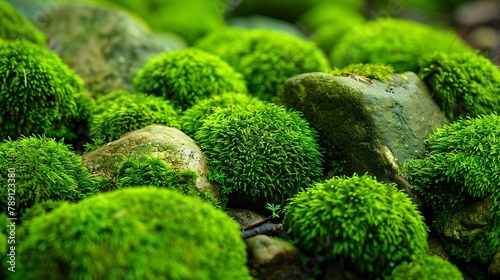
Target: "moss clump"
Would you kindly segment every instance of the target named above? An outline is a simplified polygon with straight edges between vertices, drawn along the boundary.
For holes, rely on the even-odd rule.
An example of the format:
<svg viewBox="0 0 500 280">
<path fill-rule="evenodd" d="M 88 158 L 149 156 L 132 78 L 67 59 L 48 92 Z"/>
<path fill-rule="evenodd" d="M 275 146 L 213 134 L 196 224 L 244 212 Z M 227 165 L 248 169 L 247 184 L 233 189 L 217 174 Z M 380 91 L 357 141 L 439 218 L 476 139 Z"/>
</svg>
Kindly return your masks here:
<svg viewBox="0 0 500 280">
<path fill-rule="evenodd" d="M 201 126 L 206 118 L 214 112 L 216 108 L 224 108 L 237 106 L 258 105 L 263 103 L 260 100 L 247 94 L 237 93 L 227 93 L 222 95 L 209 98 L 200 101 L 184 112 L 180 118 L 181 128 L 184 133 L 193 138 L 196 132 Z"/>
<path fill-rule="evenodd" d="M 82 114 L 77 102 L 77 95 L 84 91 L 83 83 L 81 79 L 65 65 L 57 55 L 34 44 L 24 41 L 15 41 L 13 42 L 0 42 L 0 105 L 2 109 L 0 113 L 0 122 L 2 126 L 0 130 L 0 139 L 16 138 L 22 135 L 26 136 L 34 134 L 44 134 L 48 137 L 63 138 L 74 138 L 74 133 L 71 131 L 74 125 L 72 120 L 82 118 L 78 114 Z"/>
<path fill-rule="evenodd" d="M 358 0 L 352 1 L 353 0 L 340 1 L 336 1 L 322 1 L 312 7 L 302 14 L 298 21 L 298 23 L 302 25 L 309 30 L 316 31 L 323 26 L 327 25 L 332 27 L 341 25 L 345 27 L 351 26 L 353 24 L 367 22 L 361 12 L 363 8 L 364 3 Z"/>
<path fill-rule="evenodd" d="M 239 196 L 252 201 L 260 201 L 265 200 L 280 204 L 303 188 L 309 186 L 322 176 L 322 156 L 317 140 L 317 133 L 301 116 L 298 112 L 289 111 L 282 107 L 271 103 L 253 106 L 219 109 L 207 118 L 195 135 L 195 139 L 207 157 L 211 171 L 211 179 L 222 186 L 222 194 L 234 193 Z"/>
<path fill-rule="evenodd" d="M 390 66 L 384 65 L 368 64 L 364 64 L 361 63 L 357 64 L 352 64 L 340 69 L 337 68 L 331 71 L 331 75 L 337 76 L 341 75 L 345 73 L 351 73 L 357 75 L 380 80 L 380 81 L 385 82 L 391 80 L 391 76 L 394 72 L 394 69 Z"/>
<path fill-rule="evenodd" d="M 98 195 L 75 204 L 60 206 L 50 213 L 26 222 L 21 233 L 23 242 L 19 246 L 19 261 L 15 277 L 19 279 L 118 279 L 128 278 L 139 279 L 251 279 L 246 264 L 246 256 L 245 245 L 240 236 L 239 226 L 223 212 L 197 198 L 189 197 L 175 191 L 152 187 L 126 188 Z"/>
<path fill-rule="evenodd" d="M 95 112 L 102 112 L 94 116 L 90 129 L 90 136 L 98 143 L 115 140 L 125 133 L 145 127 L 152 124 L 162 124 L 172 127 L 179 128 L 178 115 L 175 109 L 168 101 L 156 96 L 148 96 L 141 94 L 131 94 L 119 91 L 113 94 L 113 98 L 107 98 L 103 100 L 98 100 L 98 105 Z"/>
<path fill-rule="evenodd" d="M 429 85 L 435 99 L 441 108 L 450 119 L 455 120 L 462 116 L 469 116 L 473 117 L 483 114 L 489 114 L 500 110 L 500 72 L 497 66 L 488 59 L 471 52 L 463 53 L 453 53 L 438 52 L 422 57 L 419 61 L 418 75 Z"/>
<path fill-rule="evenodd" d="M 28 208 L 22 216 L 22 221 L 31 220 L 37 217 L 47 214 L 51 212 L 55 209 L 61 206 L 69 203 L 70 202 L 58 200 L 60 201 L 49 200 L 45 200 L 45 201 L 40 202 L 33 205 L 32 207 Z"/>
<path fill-rule="evenodd" d="M 308 42 L 291 35 L 275 31 L 258 29 L 254 30 L 226 29 L 211 34 L 198 41 L 196 46 L 206 51 L 211 52 L 221 57 L 225 60 L 239 72 L 243 74 L 248 84 L 249 92 L 264 100 L 272 100 L 283 87 L 284 82 L 296 75 L 311 72 L 325 72 L 329 70 L 329 65 L 322 53 L 312 42 Z"/>
<path fill-rule="evenodd" d="M 213 95 L 217 95 L 229 92 L 237 92 L 246 93 L 247 89 L 243 77 L 224 61 L 215 55 L 196 49 L 188 49 L 184 50 L 168 52 L 158 57 L 151 59 L 138 73 L 134 80 L 134 84 L 136 91 L 161 96 L 170 101 L 176 106 L 184 111 L 199 100 L 204 99 Z"/>
<path fill-rule="evenodd" d="M 70 151 L 68 147 L 61 142 L 42 137 L 30 137 L 12 141 L 6 141 L 0 145 L 0 183 L 6 188 L 0 188 L 0 209 L 7 209 L 8 201 L 8 174 L 14 174 L 15 186 L 15 209 L 16 215 L 21 215 L 28 208 L 37 203 L 47 200 L 56 200 L 76 201 L 96 193 L 97 189 L 93 181 L 89 178 L 90 174 L 83 164 L 79 156 Z"/>
<path fill-rule="evenodd" d="M 3 0 L 0 0 L 0 40 L 10 41 L 19 40 L 24 40 L 29 41 L 37 45 L 42 46 L 46 45 L 46 39 L 44 34 L 39 30 L 27 19 L 21 14 L 17 11 L 9 4 Z"/>
<path fill-rule="evenodd" d="M 464 278 L 459 269 L 451 263 L 437 256 L 430 256 L 428 255 L 421 259 L 410 262 L 405 261 L 395 267 L 387 279 L 390 280 L 418 280 L 422 279 L 431 280 L 439 280 L 446 279 L 463 280 Z"/>
<path fill-rule="evenodd" d="M 415 22 L 400 19 L 390 18 L 382 18 L 368 23 L 365 25 L 356 26 L 342 37 L 339 42 L 332 50 L 330 58 L 332 66 L 343 67 L 348 64 L 363 63 L 368 63 L 388 65 L 392 66 L 396 72 L 401 73 L 408 71 L 415 71 L 418 67 L 418 60 L 421 56 L 435 51 L 452 52 L 465 52 L 473 50 L 460 41 L 454 33 L 438 29 Z M 428 42 L 433 42 L 429 46 Z"/>
<path fill-rule="evenodd" d="M 160 158 L 149 155 L 139 158 L 127 158 L 118 166 L 116 174 L 116 179 L 119 183 L 119 188 L 140 186 L 144 185 L 162 187 L 179 191 L 186 195 L 198 197 L 217 205 L 217 202 L 214 196 L 208 192 L 199 191 L 196 187 L 196 180 L 199 176 L 195 171 L 189 170 L 185 170 L 175 171 Z"/>
<path fill-rule="evenodd" d="M 395 185 L 378 182 L 375 178 L 367 175 L 360 176 L 356 175 L 352 177 L 335 177 L 323 183 L 317 183 L 312 187 L 301 192 L 289 200 L 289 204 L 285 208 L 284 227 L 304 252 L 323 257 L 330 262 L 339 262 L 341 266 L 352 266 L 360 273 L 381 276 L 391 271 L 392 265 L 396 265 L 403 261 L 417 260 L 425 256 L 428 247 L 426 227 L 421 216 L 405 193 L 397 189 Z"/>
</svg>

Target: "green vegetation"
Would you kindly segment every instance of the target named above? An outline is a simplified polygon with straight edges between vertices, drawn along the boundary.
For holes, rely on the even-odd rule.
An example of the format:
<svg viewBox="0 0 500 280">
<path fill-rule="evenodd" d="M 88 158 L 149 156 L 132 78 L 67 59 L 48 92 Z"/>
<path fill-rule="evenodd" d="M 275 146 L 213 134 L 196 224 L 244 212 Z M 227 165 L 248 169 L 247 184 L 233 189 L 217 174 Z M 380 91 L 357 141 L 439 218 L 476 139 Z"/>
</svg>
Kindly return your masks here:
<svg viewBox="0 0 500 280">
<path fill-rule="evenodd" d="M 16 10 L 8 3 L 4 0 L 0 0 L 0 40 L 10 41 L 19 40 L 25 40 L 40 46 L 45 46 L 46 41 L 45 35 L 39 30 L 27 19 L 20 13 Z"/>
<path fill-rule="evenodd" d="M 449 119 L 455 120 L 463 116 L 469 116 L 473 117 L 484 114 L 489 114 L 500 110 L 500 72 L 497 66 L 489 59 L 476 54 L 472 52 L 462 53 L 453 53 L 437 52 L 422 57 L 419 61 L 419 68 L 417 72 L 421 79 L 425 81 L 430 88 L 436 101 Z"/>
<path fill-rule="evenodd" d="M 58 207 L 50 213 L 25 222 L 19 232 L 19 237 L 23 240 L 18 247 L 18 259 L 14 279 L 123 279 L 127 278 L 140 279 L 169 279 L 173 280 L 190 279 L 251 279 L 246 263 L 246 255 L 245 244 L 241 238 L 238 224 L 229 218 L 225 213 L 200 199 L 183 195 L 178 192 L 155 187 L 142 187 L 138 188 L 126 188 L 98 195 L 75 204 L 68 204 Z"/>
<path fill-rule="evenodd" d="M 464 278 L 459 269 L 451 263 L 437 256 L 430 256 L 428 255 L 421 259 L 410 262 L 405 261 L 395 267 L 391 274 L 387 279 L 390 280 L 419 280 L 423 279 L 430 280 L 441 280 L 446 279 L 463 280 Z"/>
<path fill-rule="evenodd" d="M 224 61 L 220 58 L 212 54 L 196 49 L 187 49 L 185 50 L 167 52 L 162 55 L 152 59 L 140 70 L 134 80 L 134 84 L 136 91 L 161 96 L 170 101 L 177 107 L 182 110 L 187 109 L 198 101 L 215 95 L 219 95 L 228 92 L 235 92 L 246 93 L 247 89 L 243 77 Z"/>
<path fill-rule="evenodd" d="M 94 194 L 98 192 L 94 182 L 89 178 L 90 173 L 82 163 L 81 158 L 62 143 L 49 138 L 32 136 L 14 141 L 6 141 L 0 145 L 0 184 L 5 187 L 0 189 L 0 208 L 6 210 L 8 205 L 8 176 L 10 172 L 14 174 L 16 194 L 15 198 L 15 210 L 17 215 L 21 215 L 29 208 L 35 204 L 47 200 L 57 200 L 76 201 Z"/>
<path fill-rule="evenodd" d="M 283 89 L 283 85 L 286 80 L 299 74 L 311 72 L 325 72 L 329 70 L 328 62 L 314 43 L 303 40 L 292 35 L 264 29 L 247 30 L 232 28 L 228 28 L 211 34 L 198 41 L 196 46 L 208 52 L 212 52 L 227 61 L 237 71 L 243 74 L 248 84 L 249 92 L 264 100 L 272 101 L 279 91 Z"/>
<path fill-rule="evenodd" d="M 283 107 L 270 103 L 261 105 L 221 109 L 217 109 L 212 115 L 208 116 L 202 126 L 195 135 L 195 139 L 204 153 L 207 157 L 211 171 L 210 179 L 222 187 L 222 194 L 236 193 L 237 195 L 253 201 L 270 201 L 280 204 L 303 188 L 310 186 L 322 177 L 322 156 L 317 140 L 317 134 L 301 116 L 298 112 L 287 110 Z"/>
<path fill-rule="evenodd" d="M 351 73 L 357 75 L 380 80 L 380 81 L 385 82 L 391 80 L 391 76 L 394 72 L 394 70 L 391 66 L 371 64 L 364 64 L 361 63 L 357 64 L 352 64 L 340 69 L 337 68 L 331 71 L 331 75 L 338 76 L 347 73 Z"/>
<path fill-rule="evenodd" d="M 289 204 L 285 208 L 284 227 L 301 249 L 306 253 L 314 255 L 329 262 L 337 262 L 342 266 L 354 267 L 359 273 L 380 277 L 390 272 L 393 266 L 403 261 L 418 260 L 425 256 L 428 247 L 426 227 L 422 217 L 406 194 L 399 190 L 392 184 L 386 184 L 376 181 L 374 177 L 366 175 L 361 176 L 355 175 L 351 177 L 335 177 L 323 183 L 317 183 L 312 187 L 302 191 L 289 200 Z"/>
</svg>

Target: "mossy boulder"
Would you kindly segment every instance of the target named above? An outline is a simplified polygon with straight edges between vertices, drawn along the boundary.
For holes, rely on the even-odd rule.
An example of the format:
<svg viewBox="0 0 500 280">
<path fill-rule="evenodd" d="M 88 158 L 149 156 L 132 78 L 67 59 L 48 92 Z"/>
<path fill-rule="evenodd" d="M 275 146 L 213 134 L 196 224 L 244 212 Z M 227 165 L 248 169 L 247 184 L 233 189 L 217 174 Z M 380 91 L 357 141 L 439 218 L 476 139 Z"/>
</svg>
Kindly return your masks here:
<svg viewBox="0 0 500 280">
<path fill-rule="evenodd" d="M 139 68 L 150 59 L 164 52 L 184 48 L 185 44 L 182 40 L 172 35 L 161 35 L 152 33 L 146 25 L 125 11 L 89 3 L 68 3 L 59 6 L 55 9 L 49 9 L 47 13 L 36 22 L 37 26 L 50 37 L 49 48 L 56 52 L 73 70 L 83 78 L 86 88 L 94 95 L 102 95 L 118 89 L 133 91 L 133 85 L 132 80 Z"/>
<path fill-rule="evenodd" d="M 299 75 L 287 81 L 284 86 L 284 91 L 278 95 L 277 102 L 303 112 L 305 117 L 319 133 L 322 146 L 327 150 L 328 161 L 343 162 L 343 174 L 350 175 L 354 173 L 363 174 L 367 171 L 379 179 L 391 181 L 398 172 L 400 163 L 412 158 L 420 157 L 425 154 L 424 141 L 433 129 L 437 128 L 448 122 L 428 92 L 426 86 L 414 73 L 409 72 L 404 74 L 407 80 L 398 75 L 391 75 L 391 79 L 385 83 L 371 78 L 371 84 L 350 76 L 344 77 L 321 73 L 315 73 Z"/>
<path fill-rule="evenodd" d="M 213 192 L 214 196 L 218 198 L 219 194 L 218 186 L 208 181 L 206 176 L 209 172 L 209 168 L 205 157 L 200 149 L 192 139 L 177 129 L 161 125 L 150 125 L 141 129 L 124 134 L 120 139 L 109 143 L 93 151 L 87 153 L 82 156 L 82 161 L 92 173 L 103 174 L 110 178 L 115 178 L 118 166 L 127 158 L 140 158 L 151 155 L 160 157 L 163 161 L 175 171 L 190 170 L 196 172 L 199 177 L 196 180 L 196 188 L 200 191 L 208 191 Z"/>
<path fill-rule="evenodd" d="M 50 213 L 27 221 L 19 231 L 19 237 L 23 240 L 18 247 L 18 259 L 14 279 L 120 279 L 124 278 L 145 279 L 205 279 L 251 279 L 246 264 L 245 244 L 241 238 L 238 225 L 223 212 L 197 198 L 189 197 L 174 191 L 153 187 L 128 188 L 98 195 L 75 204 L 62 205 Z"/>
<path fill-rule="evenodd" d="M 24 40 L 29 41 L 40 46 L 45 46 L 47 40 L 44 34 L 34 26 L 31 22 L 4 0 L 0 0 L 0 40 L 10 41 L 17 40 Z"/>
</svg>

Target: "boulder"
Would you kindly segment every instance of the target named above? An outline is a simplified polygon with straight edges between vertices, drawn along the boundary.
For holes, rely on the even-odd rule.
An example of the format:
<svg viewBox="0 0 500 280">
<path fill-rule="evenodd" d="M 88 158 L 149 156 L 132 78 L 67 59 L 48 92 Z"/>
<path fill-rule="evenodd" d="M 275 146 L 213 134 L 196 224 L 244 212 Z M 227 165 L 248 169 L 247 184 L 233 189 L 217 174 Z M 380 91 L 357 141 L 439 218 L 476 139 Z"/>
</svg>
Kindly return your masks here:
<svg viewBox="0 0 500 280">
<path fill-rule="evenodd" d="M 249 210 L 243 209 L 231 209 L 226 211 L 226 213 L 238 223 L 242 229 L 244 229 L 263 221 L 267 218 L 255 212 Z"/>
<path fill-rule="evenodd" d="M 192 170 L 200 174 L 196 182 L 198 190 L 211 190 L 216 198 L 220 198 L 219 187 L 209 182 L 206 176 L 209 171 L 206 158 L 195 142 L 189 137 L 178 129 L 160 125 L 150 125 L 142 129 L 126 133 L 120 138 L 82 156 L 82 162 L 92 173 L 103 174 L 107 177 L 114 178 L 118 166 L 123 160 L 126 157 L 138 158 L 145 155 L 159 156 L 163 160 L 176 171 L 183 170 Z"/>
</svg>

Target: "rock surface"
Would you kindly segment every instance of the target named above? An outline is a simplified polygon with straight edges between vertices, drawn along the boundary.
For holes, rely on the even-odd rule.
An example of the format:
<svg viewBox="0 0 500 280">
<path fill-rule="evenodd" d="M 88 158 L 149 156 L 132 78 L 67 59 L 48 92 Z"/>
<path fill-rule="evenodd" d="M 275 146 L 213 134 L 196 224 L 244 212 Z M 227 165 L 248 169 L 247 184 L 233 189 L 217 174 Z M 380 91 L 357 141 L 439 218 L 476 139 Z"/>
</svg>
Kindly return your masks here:
<svg viewBox="0 0 500 280">
<path fill-rule="evenodd" d="M 350 175 L 355 172 L 361 174 L 368 172 L 374 175 L 380 180 L 393 181 L 398 172 L 400 164 L 409 159 L 421 157 L 425 154 L 424 141 L 434 128 L 438 128 L 449 122 L 431 97 L 425 84 L 413 72 L 406 72 L 407 80 L 397 75 L 393 75 L 391 80 L 385 83 L 372 79 L 372 85 L 349 77 L 339 77 L 324 73 L 313 73 L 303 74 L 290 79 L 285 83 L 284 90 L 278 94 L 276 102 L 303 112 L 305 117 L 318 130 L 322 144 L 326 150 L 328 161 L 345 162 L 343 174 Z"/>
<path fill-rule="evenodd" d="M 196 181 L 198 190 L 211 190 L 216 198 L 220 198 L 219 188 L 207 180 L 206 175 L 209 171 L 206 159 L 201 150 L 193 140 L 178 129 L 160 125 L 150 125 L 144 128 L 124 134 L 120 139 L 109 143 L 98 149 L 83 155 L 81 160 L 87 168 L 93 173 L 103 173 L 113 177 L 116 172 L 117 167 L 122 161 L 125 156 L 137 158 L 146 155 L 150 154 L 158 156 L 175 170 L 192 170 L 196 172 L 200 175 Z"/>
<path fill-rule="evenodd" d="M 241 209 L 231 209 L 225 212 L 238 223 L 242 229 L 248 228 L 249 226 L 254 225 L 265 220 L 265 217 L 255 212 L 249 210 Z"/>
<path fill-rule="evenodd" d="M 89 91 L 94 94 L 105 94 L 117 89 L 124 89 L 133 93 L 133 86 L 132 81 L 138 70 L 150 59 L 166 51 L 185 48 L 185 42 L 173 35 L 166 35 L 153 34 L 146 25 L 124 11 L 117 10 L 88 3 L 73 3 L 59 6 L 38 19 L 36 24 L 49 38 L 49 48 L 57 53 L 74 71 L 82 77 Z"/>
</svg>

